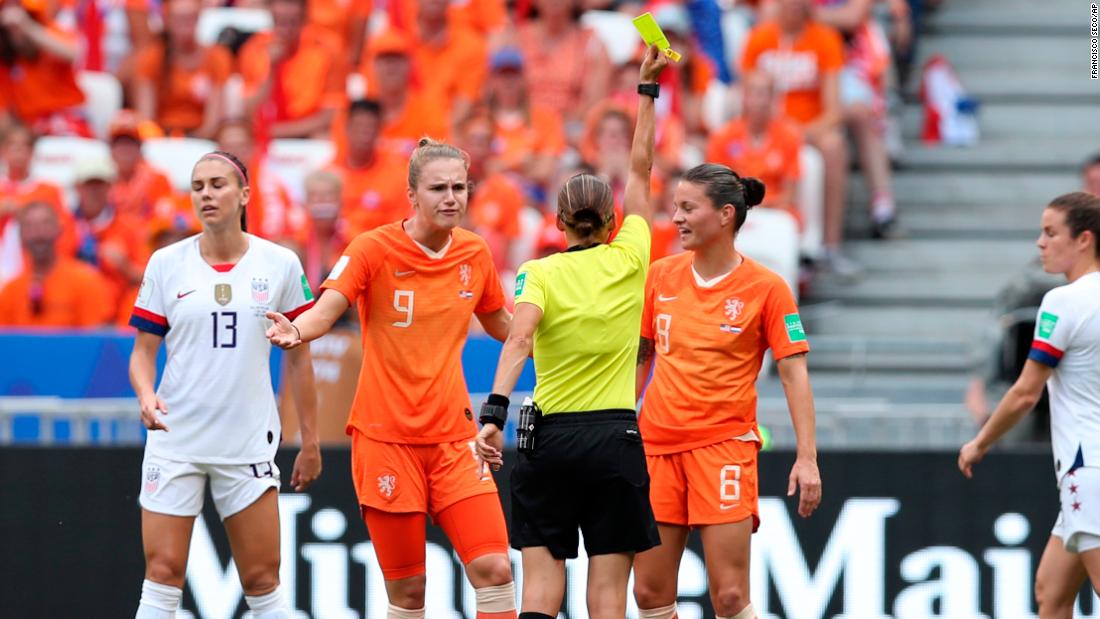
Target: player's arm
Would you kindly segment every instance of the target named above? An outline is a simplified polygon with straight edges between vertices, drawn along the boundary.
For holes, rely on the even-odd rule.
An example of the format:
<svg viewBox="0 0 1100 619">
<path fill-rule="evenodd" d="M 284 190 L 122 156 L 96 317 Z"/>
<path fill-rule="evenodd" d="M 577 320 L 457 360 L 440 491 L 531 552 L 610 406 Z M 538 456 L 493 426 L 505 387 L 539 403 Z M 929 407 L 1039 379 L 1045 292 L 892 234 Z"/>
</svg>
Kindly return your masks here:
<svg viewBox="0 0 1100 619">
<path fill-rule="evenodd" d="M 976 437 L 961 448 L 958 460 L 960 471 L 968 478 L 972 478 L 972 466 L 980 461 L 988 451 L 1005 433 L 1016 425 L 1038 403 L 1045 385 L 1053 372 L 1053 367 L 1032 359 L 1028 359 L 1018 379 L 1006 393 Z"/>
<path fill-rule="evenodd" d="M 655 355 L 655 345 L 654 340 L 644 337 L 640 337 L 638 354 L 637 359 L 636 384 L 636 401 L 641 398 L 652 369 Z"/>
<path fill-rule="evenodd" d="M 502 463 L 503 436 L 502 431 L 504 422 L 497 415 L 490 415 L 488 411 L 495 408 L 503 407 L 503 416 L 507 415 L 508 400 L 533 349 L 533 340 L 534 334 L 543 316 L 543 309 L 531 303 L 521 302 L 516 304 L 515 313 L 508 336 L 503 345 L 498 363 L 491 393 L 482 409 L 480 419 L 484 425 L 477 438 L 477 451 L 480 458 L 495 469 L 500 467 Z M 492 416 L 500 420 L 496 423 L 487 422 Z"/>
<path fill-rule="evenodd" d="M 796 437 L 796 461 L 789 477 L 788 496 L 793 496 L 797 485 L 800 489 L 799 514 L 807 518 L 820 504 L 822 490 L 817 461 L 815 430 L 815 411 L 812 390 L 809 377 L 806 353 L 797 353 L 778 360 L 777 369 L 783 388 Z"/>
<path fill-rule="evenodd" d="M 160 416 L 168 414 L 167 408 L 154 391 L 157 370 L 156 363 L 157 356 L 163 337 L 143 331 L 137 331 L 129 366 L 130 382 L 139 402 L 141 419 L 146 428 L 151 431 L 160 430 L 168 431 L 168 427 L 161 421 Z"/>
<path fill-rule="evenodd" d="M 274 322 L 266 334 L 272 344 L 288 350 L 296 347 L 303 343 L 317 339 L 327 333 L 350 306 L 348 299 L 338 291 L 326 289 L 321 294 L 314 305 L 297 317 L 292 322 L 283 314 L 276 312 L 267 312 L 266 317 Z"/>
<path fill-rule="evenodd" d="M 302 346 L 286 352 L 287 375 L 298 418 L 301 437 L 301 447 L 295 462 L 290 485 L 297 491 L 303 491 L 320 475 L 322 467 L 317 426 L 317 403 L 315 383 L 310 347 Z"/>
<path fill-rule="evenodd" d="M 630 157 L 630 169 L 625 189 L 623 207 L 625 216 L 640 215 L 648 222 L 652 222 L 652 208 L 649 196 L 651 175 L 654 157 L 655 133 L 655 99 L 644 95 L 639 97 L 637 121 L 634 133 Z M 647 50 L 639 75 L 640 82 L 646 84 L 656 84 L 657 78 L 668 62 L 656 46 L 650 46 Z"/>
<path fill-rule="evenodd" d="M 505 342 L 508 337 L 512 321 L 512 315 L 506 308 L 502 307 L 494 312 L 480 313 L 476 314 L 478 320 L 484 329 L 486 333 L 498 341 Z"/>
</svg>

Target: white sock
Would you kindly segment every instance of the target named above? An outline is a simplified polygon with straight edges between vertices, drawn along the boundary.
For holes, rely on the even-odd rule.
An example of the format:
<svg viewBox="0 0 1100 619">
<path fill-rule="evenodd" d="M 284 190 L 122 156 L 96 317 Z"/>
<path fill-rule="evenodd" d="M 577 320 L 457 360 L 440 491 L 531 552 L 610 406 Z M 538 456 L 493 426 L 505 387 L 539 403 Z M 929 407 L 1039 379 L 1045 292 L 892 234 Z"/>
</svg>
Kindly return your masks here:
<svg viewBox="0 0 1100 619">
<path fill-rule="evenodd" d="M 252 612 L 254 619 L 291 619 L 291 613 L 282 594 L 281 586 L 266 594 L 259 596 L 245 596 L 245 600 L 247 605 Z"/>
<path fill-rule="evenodd" d="M 142 583 L 142 593 L 135 619 L 174 619 L 182 597 L 182 589 L 172 586 L 154 582 L 147 579 Z"/>
<path fill-rule="evenodd" d="M 479 588 L 475 589 L 476 603 L 476 611 L 480 613 L 501 613 L 516 610 L 515 601 L 515 592 L 514 583 L 510 582 L 502 585 Z"/>
<path fill-rule="evenodd" d="M 641 619 L 672 619 L 677 617 L 677 613 L 676 604 L 674 603 L 664 607 L 649 609 L 639 609 L 639 615 Z"/>
<path fill-rule="evenodd" d="M 740 612 L 735 615 L 731 617 L 716 617 L 716 619 L 756 619 L 756 615 L 751 603 L 744 607 Z"/>
<path fill-rule="evenodd" d="M 425 608 L 422 608 L 413 610 L 401 608 L 389 603 L 387 610 L 386 619 L 425 619 Z"/>
</svg>

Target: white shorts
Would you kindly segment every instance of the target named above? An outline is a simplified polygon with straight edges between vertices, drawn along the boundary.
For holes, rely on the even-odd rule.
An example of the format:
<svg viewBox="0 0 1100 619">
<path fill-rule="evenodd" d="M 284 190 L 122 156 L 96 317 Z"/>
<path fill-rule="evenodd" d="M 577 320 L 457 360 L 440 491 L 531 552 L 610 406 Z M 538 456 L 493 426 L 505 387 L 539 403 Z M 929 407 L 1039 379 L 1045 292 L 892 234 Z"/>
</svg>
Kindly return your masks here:
<svg viewBox="0 0 1100 619">
<path fill-rule="evenodd" d="M 271 488 L 278 490 L 280 483 L 280 472 L 274 461 L 252 464 L 209 464 L 173 461 L 146 453 L 142 467 L 143 471 L 139 501 L 142 508 L 152 512 L 178 516 L 197 516 L 202 512 L 206 483 L 208 477 L 215 507 L 222 521 L 252 504 Z"/>
<path fill-rule="evenodd" d="M 1082 467 L 1064 475 L 1059 488 L 1061 510 L 1050 535 L 1061 538 L 1066 551 L 1081 553 L 1100 548 L 1100 468 L 1090 467 Z"/>
</svg>

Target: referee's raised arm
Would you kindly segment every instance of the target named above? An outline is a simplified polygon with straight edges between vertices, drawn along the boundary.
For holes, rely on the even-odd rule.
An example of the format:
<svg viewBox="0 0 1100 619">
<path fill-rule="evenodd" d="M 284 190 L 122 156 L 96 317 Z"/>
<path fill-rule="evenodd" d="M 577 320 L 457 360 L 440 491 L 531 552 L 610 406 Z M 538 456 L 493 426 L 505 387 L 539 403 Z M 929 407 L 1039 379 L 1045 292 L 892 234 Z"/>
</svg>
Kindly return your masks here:
<svg viewBox="0 0 1100 619">
<path fill-rule="evenodd" d="M 658 77 L 669 61 L 656 46 L 650 46 L 647 50 L 639 72 L 639 107 L 631 151 L 630 170 L 626 186 L 623 207 L 624 217 L 634 214 L 643 217 L 647 223 L 651 223 L 653 214 L 650 199 L 650 185 L 654 156 L 655 128 L 655 99 L 659 94 Z"/>
</svg>

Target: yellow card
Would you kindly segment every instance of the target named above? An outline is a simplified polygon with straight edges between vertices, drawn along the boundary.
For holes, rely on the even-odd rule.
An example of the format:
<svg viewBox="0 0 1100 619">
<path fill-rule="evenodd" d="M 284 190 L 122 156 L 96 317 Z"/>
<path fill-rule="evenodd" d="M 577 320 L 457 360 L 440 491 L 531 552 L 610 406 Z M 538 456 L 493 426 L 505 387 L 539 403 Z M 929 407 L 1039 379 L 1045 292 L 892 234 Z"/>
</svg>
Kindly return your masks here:
<svg viewBox="0 0 1100 619">
<path fill-rule="evenodd" d="M 651 13 L 647 12 L 633 19 L 633 23 L 641 36 L 647 45 L 656 45 L 671 61 L 678 62 L 681 58 L 681 54 L 671 49 L 670 44 L 666 36 L 654 18 Z"/>
</svg>

